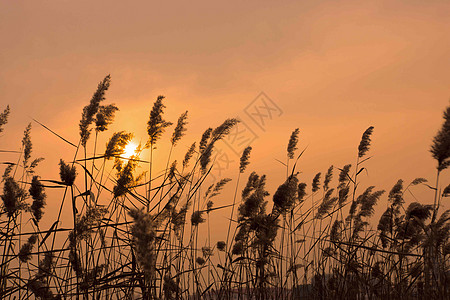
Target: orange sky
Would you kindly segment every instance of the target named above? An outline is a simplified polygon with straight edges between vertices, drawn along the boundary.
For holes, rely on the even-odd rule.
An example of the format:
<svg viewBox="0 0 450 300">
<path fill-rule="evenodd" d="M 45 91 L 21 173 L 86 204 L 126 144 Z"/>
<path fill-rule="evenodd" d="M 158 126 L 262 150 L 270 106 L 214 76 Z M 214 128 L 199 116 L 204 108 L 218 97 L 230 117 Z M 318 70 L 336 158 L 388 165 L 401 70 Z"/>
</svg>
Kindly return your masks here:
<svg viewBox="0 0 450 300">
<path fill-rule="evenodd" d="M 316 172 L 324 172 L 332 164 L 338 167 L 354 162 L 357 148 L 362 133 L 370 124 L 375 127 L 370 154 L 374 156 L 367 164 L 368 175 L 364 175 L 363 184 L 389 190 L 399 177 L 408 182 L 417 177 L 424 177 L 434 182 L 435 164 L 429 153 L 430 141 L 442 124 L 442 112 L 449 103 L 450 51 L 450 1 L 276 1 L 192 1 L 164 3 L 160 1 L 0 1 L 0 110 L 10 103 L 12 111 L 9 123 L 0 137 L 1 149 L 19 150 L 23 130 L 34 117 L 76 144 L 78 137 L 78 124 L 83 106 L 87 105 L 98 83 L 107 74 L 111 74 L 112 82 L 106 101 L 118 104 L 117 122 L 103 137 L 104 142 L 116 130 L 134 131 L 138 139 L 144 139 L 149 112 L 156 97 L 161 94 L 167 97 L 166 118 L 174 122 L 183 111 L 189 110 L 189 130 L 174 155 L 182 156 L 192 142 L 199 140 L 204 128 L 219 125 L 225 118 L 239 116 L 253 129 L 258 138 L 253 142 L 254 150 L 249 170 L 267 174 L 270 194 L 283 180 L 285 169 L 275 159 L 285 160 L 287 141 L 293 129 L 300 127 L 300 148 L 309 146 L 300 163 L 301 179 L 309 184 Z M 37 172 L 44 177 L 57 179 L 59 158 L 72 159 L 72 149 L 33 123 L 34 155 L 46 157 Z M 282 114 L 268 121 L 263 130 L 247 119 L 244 110 L 263 91 L 282 109 Z M 416 187 L 422 202 L 431 202 L 431 193 L 424 187 Z M 235 178 L 237 163 L 223 174 Z M 14 159 L 13 155 L 2 154 L 2 161 Z M 442 185 L 446 185 L 450 176 L 444 173 Z M 161 150 L 162 161 L 168 158 Z"/>
</svg>

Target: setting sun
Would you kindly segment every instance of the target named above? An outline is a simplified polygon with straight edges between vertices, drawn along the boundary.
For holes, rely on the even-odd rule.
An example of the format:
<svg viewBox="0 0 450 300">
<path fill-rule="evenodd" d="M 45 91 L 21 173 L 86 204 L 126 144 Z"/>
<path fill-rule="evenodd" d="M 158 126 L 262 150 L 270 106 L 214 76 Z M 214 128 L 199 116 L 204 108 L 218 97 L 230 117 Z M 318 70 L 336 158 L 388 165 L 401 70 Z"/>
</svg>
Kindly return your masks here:
<svg viewBox="0 0 450 300">
<path fill-rule="evenodd" d="M 137 144 L 133 142 L 130 142 L 125 146 L 123 155 L 121 155 L 125 158 L 129 158 L 134 155 L 135 155 L 137 147 Z"/>
</svg>

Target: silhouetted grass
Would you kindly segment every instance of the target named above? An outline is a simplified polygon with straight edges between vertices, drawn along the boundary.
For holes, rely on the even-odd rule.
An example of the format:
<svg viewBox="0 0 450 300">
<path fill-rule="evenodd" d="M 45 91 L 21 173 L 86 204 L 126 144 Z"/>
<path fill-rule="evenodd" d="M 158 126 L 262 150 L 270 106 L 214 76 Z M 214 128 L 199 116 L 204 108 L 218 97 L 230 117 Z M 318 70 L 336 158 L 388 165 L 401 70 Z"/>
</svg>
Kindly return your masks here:
<svg viewBox="0 0 450 300">
<path fill-rule="evenodd" d="M 304 150 L 298 154 L 299 128 L 293 131 L 287 144 L 286 175 L 271 200 L 266 189 L 267 176 L 251 172 L 244 187 L 239 186 L 251 160 L 251 146 L 243 151 L 238 170 L 234 195 L 230 205 L 218 206 L 214 204 L 215 197 L 228 185 L 231 179 L 225 178 L 208 187 L 204 183 L 212 168 L 211 158 L 215 143 L 229 133 L 238 121 L 230 118 L 216 128 L 207 128 L 198 145 L 194 142 L 183 158 L 181 166 L 172 157 L 172 151 L 186 132 L 187 112 L 181 115 L 173 132 L 165 169 L 155 175 L 152 170 L 153 150 L 172 123 L 164 120 L 163 95 L 156 99 L 147 124 L 149 140 L 138 148 L 134 156 L 124 159 L 124 148 L 131 139 L 132 133 L 114 132 L 104 150 L 97 146 L 97 137 L 108 129 L 118 108 L 114 105 L 101 105 L 111 81 L 109 75 L 99 84 L 90 103 L 83 110 L 80 125 L 80 140 L 71 161 L 65 163 L 61 158 L 59 179 L 42 179 L 33 171 L 42 159 L 32 157 L 31 125 L 26 126 L 19 158 L 16 162 L 7 162 L 1 181 L 0 236 L 1 265 L 0 270 L 0 298 L 5 299 L 234 299 L 420 299 L 449 299 L 450 211 L 439 213 L 442 198 L 448 196 L 450 188 L 440 191 L 439 176 L 450 164 L 450 107 L 444 114 L 445 122 L 432 143 L 431 152 L 437 163 L 436 185 L 430 186 L 424 178 L 418 178 L 407 185 L 400 179 L 388 193 L 370 186 L 363 191 L 359 190 L 359 175 L 365 168 L 374 127 L 369 127 L 363 134 L 360 144 L 355 150 L 355 164 L 329 168 L 323 175 L 320 171 L 309 183 L 301 182 L 296 165 Z M 210 218 L 216 211 L 231 206 L 226 240 L 211 241 Z M 62 192 L 61 200 L 51 199 L 51 203 L 59 203 L 60 207 L 50 228 L 40 228 L 40 221 L 50 200 L 45 191 L 49 188 L 59 188 Z M 421 184 L 435 190 L 433 205 L 426 205 L 416 202 L 405 204 L 404 193 Z M 378 203 L 383 197 L 387 197 L 388 204 L 375 229 L 368 225 Z M 71 227 L 60 228 L 63 207 L 68 206 L 72 212 Z M 200 246 L 199 226 L 207 226 L 207 244 Z M 7 123 L 9 112 L 8 106 L 0 116 L 0 133 Z M 149 149 L 150 157 L 142 157 L 143 149 Z M 89 141 L 93 128 L 96 135 L 91 145 Z M 139 173 L 138 166 L 148 171 Z"/>
</svg>

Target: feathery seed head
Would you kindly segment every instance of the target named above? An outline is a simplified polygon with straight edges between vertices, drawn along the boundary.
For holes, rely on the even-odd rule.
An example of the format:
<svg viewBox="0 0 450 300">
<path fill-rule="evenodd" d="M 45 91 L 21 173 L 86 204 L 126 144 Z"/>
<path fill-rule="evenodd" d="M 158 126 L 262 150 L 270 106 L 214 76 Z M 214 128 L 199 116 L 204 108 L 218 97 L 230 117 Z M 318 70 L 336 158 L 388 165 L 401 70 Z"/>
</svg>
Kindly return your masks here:
<svg viewBox="0 0 450 300">
<path fill-rule="evenodd" d="M 20 187 L 16 181 L 11 177 L 6 177 L 3 188 L 3 195 L 0 196 L 2 198 L 4 205 L 4 209 L 7 213 L 8 217 L 12 217 L 18 211 L 25 207 L 25 205 L 23 202 L 27 196 L 26 191 Z"/>
<path fill-rule="evenodd" d="M 331 181 L 333 174 L 333 166 L 330 166 L 329 169 L 328 169 L 324 179 L 323 187 L 325 191 L 328 190 L 330 181 Z"/>
<path fill-rule="evenodd" d="M 104 96 L 110 85 L 110 75 L 107 75 L 103 80 L 103 81 L 99 83 L 96 91 L 90 101 L 90 104 L 83 108 L 82 118 L 79 125 L 80 130 L 81 144 L 86 147 L 86 143 L 89 138 L 91 131 L 88 127 L 94 122 L 94 117 L 97 113 L 99 109 L 100 104 L 105 98 Z"/>
<path fill-rule="evenodd" d="M 298 139 L 299 132 L 299 128 L 296 128 L 292 133 L 290 137 L 289 142 L 287 148 L 287 155 L 289 159 L 293 159 L 294 157 L 294 153 L 297 149 L 297 146 L 299 138 Z"/>
<path fill-rule="evenodd" d="M 444 117 L 444 122 L 441 128 L 433 139 L 430 151 L 432 153 L 432 157 L 437 160 L 438 164 L 437 168 L 440 171 L 446 169 L 450 164 L 448 160 L 450 157 L 450 105 L 444 112 L 443 119 Z"/>
<path fill-rule="evenodd" d="M 26 168 L 29 160 L 31 156 L 32 146 L 30 134 L 31 132 L 31 123 L 29 123 L 24 132 L 24 136 L 22 140 L 23 151 L 24 155 L 23 160 L 24 167 Z"/>
<path fill-rule="evenodd" d="M 212 128 L 208 128 L 203 134 L 201 140 L 199 144 L 199 150 L 200 154 L 202 154 L 206 148 L 208 143 L 209 138 L 210 140 L 211 134 L 213 129 Z"/>
<path fill-rule="evenodd" d="M 370 126 L 363 134 L 358 149 L 358 157 L 360 158 L 364 156 L 370 148 L 371 136 L 373 132 L 374 127 L 372 126 Z"/>
<path fill-rule="evenodd" d="M 130 142 L 133 137 L 133 133 L 128 133 L 124 131 L 119 131 L 121 132 L 115 132 L 110 139 L 106 146 L 105 154 L 104 154 L 106 159 L 110 159 L 112 157 L 123 155 L 125 146 Z"/>
<path fill-rule="evenodd" d="M 427 181 L 427 179 L 423 178 L 418 178 L 414 179 L 411 183 L 412 186 L 417 185 L 422 183 L 426 183 Z"/>
<path fill-rule="evenodd" d="M 186 111 L 179 117 L 178 121 L 172 136 L 171 141 L 172 145 L 175 146 L 176 144 L 181 138 L 184 134 L 184 133 L 187 129 L 186 128 L 187 120 L 186 122 L 188 112 Z"/>
<path fill-rule="evenodd" d="M 98 132 L 102 132 L 107 130 L 108 126 L 112 123 L 114 119 L 115 113 L 118 109 L 115 105 L 116 104 L 109 104 L 111 105 L 103 106 L 99 106 L 99 108 L 95 118 L 96 130 Z"/>
<path fill-rule="evenodd" d="M 196 259 L 196 263 L 199 265 L 204 265 L 206 261 L 205 260 L 205 259 L 201 257 L 197 257 Z"/>
<path fill-rule="evenodd" d="M 312 191 L 313 193 L 319 190 L 320 186 L 320 179 L 321 173 L 319 173 L 321 172 L 317 173 L 313 179 L 312 186 Z"/>
<path fill-rule="evenodd" d="M 188 166 L 189 161 L 193 155 L 195 151 L 196 142 L 195 144 L 195 141 L 191 146 L 186 153 L 182 163 L 184 169 L 185 168 Z"/>
<path fill-rule="evenodd" d="M 193 226 L 197 226 L 201 223 L 204 223 L 205 221 L 205 220 L 202 215 L 203 215 L 203 211 L 194 211 L 191 216 L 191 223 Z"/>
<path fill-rule="evenodd" d="M 149 119 L 147 129 L 149 137 L 147 144 L 153 146 L 156 142 L 162 135 L 167 127 L 173 124 L 164 120 L 163 119 L 163 115 L 165 106 L 162 102 L 165 96 L 158 96 L 153 106 Z"/>
<path fill-rule="evenodd" d="M 349 176 L 348 176 L 351 166 L 351 164 L 347 164 L 342 168 L 340 173 L 339 176 L 339 181 L 340 185 L 345 184 L 348 180 Z"/>
<path fill-rule="evenodd" d="M 283 184 L 279 186 L 273 197 L 274 207 L 275 210 L 282 214 L 293 208 L 296 200 L 298 196 L 298 180 L 296 176 L 290 176 Z"/>
<path fill-rule="evenodd" d="M 35 218 L 36 222 L 39 222 L 41 218 L 43 213 L 42 208 L 44 207 L 45 203 L 46 195 L 44 191 L 44 189 L 40 181 L 38 176 L 33 176 L 29 192 L 33 200 L 33 202 L 31 206 L 31 210 Z"/>
<path fill-rule="evenodd" d="M 61 159 L 59 164 L 60 166 L 60 176 L 61 180 L 65 185 L 69 186 L 73 185 L 74 182 L 77 174 L 75 166 L 71 166 L 67 164 Z"/>
<path fill-rule="evenodd" d="M 298 186 L 298 201 L 301 202 L 302 202 L 304 197 L 305 197 L 306 193 L 306 189 L 307 185 L 306 183 L 299 183 Z"/>
<path fill-rule="evenodd" d="M 23 262 L 26 262 L 30 260 L 31 258 L 31 254 L 33 247 L 37 240 L 37 234 L 34 234 L 29 237 L 27 242 L 24 244 L 22 246 L 20 250 L 18 255 L 19 259 Z"/>
<path fill-rule="evenodd" d="M 240 158 L 240 168 L 239 166 L 240 173 L 242 173 L 244 172 L 246 168 L 249 163 L 249 159 L 252 148 L 253 147 L 249 146 L 245 148 Z"/>
<path fill-rule="evenodd" d="M 227 244 L 223 241 L 218 241 L 217 244 L 217 249 L 220 251 L 225 251 L 226 245 Z"/>
<path fill-rule="evenodd" d="M 331 196 L 334 191 L 334 189 L 329 189 L 325 194 L 325 195 L 317 211 L 315 218 L 320 219 L 321 219 L 327 215 L 338 199 L 337 197 L 331 197 Z"/>
<path fill-rule="evenodd" d="M 395 206 L 398 206 L 404 203 L 403 196 L 403 180 L 399 179 L 397 183 L 394 185 L 389 194 L 388 199 L 391 204 Z"/>
<path fill-rule="evenodd" d="M 3 128 L 2 129 L 3 125 L 7 124 L 8 118 L 10 112 L 10 108 L 8 104 L 6 108 L 0 115 L 0 133 L 3 132 L 4 129 Z"/>
</svg>

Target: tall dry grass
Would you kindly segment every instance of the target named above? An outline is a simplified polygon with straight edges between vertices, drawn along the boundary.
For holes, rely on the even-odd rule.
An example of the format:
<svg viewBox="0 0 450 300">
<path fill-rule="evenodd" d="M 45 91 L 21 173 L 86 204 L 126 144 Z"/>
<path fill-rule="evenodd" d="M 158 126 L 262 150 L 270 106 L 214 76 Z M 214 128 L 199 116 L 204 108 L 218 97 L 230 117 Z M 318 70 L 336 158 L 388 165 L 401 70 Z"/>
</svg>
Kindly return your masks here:
<svg viewBox="0 0 450 300">
<path fill-rule="evenodd" d="M 98 136 L 106 132 L 118 109 L 114 104 L 102 105 L 111 82 L 108 74 L 99 84 L 90 102 L 83 110 L 79 127 L 81 135 L 70 162 L 60 161 L 59 179 L 43 179 L 34 173 L 42 159 L 32 157 L 31 124 L 26 127 L 19 156 L 16 162 L 6 162 L 1 180 L 0 233 L 0 299 L 331 299 L 398 299 L 449 299 L 450 211 L 441 212 L 442 199 L 450 195 L 450 187 L 440 190 L 439 177 L 450 163 L 450 107 L 444 112 L 444 124 L 432 142 L 431 153 L 437 162 L 436 185 L 431 185 L 421 177 L 409 183 L 399 180 L 388 193 L 371 186 L 360 191 L 360 175 L 365 169 L 374 128 L 370 127 L 364 132 L 355 153 L 355 164 L 329 168 L 326 172 L 317 174 L 309 183 L 301 182 L 297 164 L 304 151 L 298 151 L 299 129 L 293 131 L 287 144 L 286 177 L 271 198 L 266 189 L 267 176 L 255 172 L 245 175 L 251 160 L 251 146 L 243 151 L 234 186 L 234 195 L 225 206 L 216 206 L 214 201 L 224 188 L 229 188 L 231 179 L 225 178 L 207 187 L 204 182 L 212 170 L 214 145 L 224 138 L 237 123 L 237 119 L 227 119 L 219 127 L 206 129 L 198 144 L 192 143 L 179 165 L 172 157 L 172 151 L 186 132 L 187 111 L 180 116 L 170 139 L 171 146 L 167 157 L 154 157 L 154 149 L 173 123 L 164 119 L 164 96 L 158 96 L 147 121 L 148 141 L 137 149 L 135 155 L 129 158 L 124 157 L 124 148 L 134 135 L 123 131 L 113 133 L 104 150 L 97 144 Z M 210 217 L 225 207 L 230 211 L 226 240 L 211 240 Z M 49 229 L 39 225 L 49 199 L 45 191 L 51 188 L 60 190 L 59 211 Z M 434 191 L 433 205 L 425 205 L 418 202 L 406 203 L 404 194 L 419 185 L 426 186 Z M 387 198 L 388 206 L 374 229 L 369 225 L 377 204 L 382 198 Z M 62 228 L 61 219 L 64 208 L 71 210 L 71 226 Z M 0 133 L 4 130 L 11 110 L 7 107 L 0 115 Z M 156 159 L 166 159 L 166 168 L 155 173 L 152 162 Z M 199 239 L 199 227 L 207 227 L 207 244 Z M 248 177 L 244 187 L 240 183 L 242 175 Z M 149 157 L 142 157 L 145 149 L 149 150 Z"/>
</svg>

